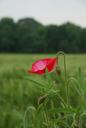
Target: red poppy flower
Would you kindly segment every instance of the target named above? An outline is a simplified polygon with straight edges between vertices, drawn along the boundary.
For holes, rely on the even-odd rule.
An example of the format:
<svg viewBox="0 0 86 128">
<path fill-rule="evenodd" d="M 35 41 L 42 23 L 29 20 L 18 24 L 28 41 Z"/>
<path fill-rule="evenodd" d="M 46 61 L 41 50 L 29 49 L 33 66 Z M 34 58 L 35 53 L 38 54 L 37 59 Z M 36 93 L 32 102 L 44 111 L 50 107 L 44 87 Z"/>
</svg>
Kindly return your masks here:
<svg viewBox="0 0 86 128">
<path fill-rule="evenodd" d="M 48 73 L 49 72 L 50 72 L 55 68 L 57 63 L 57 59 L 55 58 L 47 58 L 39 60 L 32 64 L 32 69 L 27 71 L 30 73 L 32 73 L 41 74 L 41 75 L 45 73 L 47 68 Z"/>
</svg>

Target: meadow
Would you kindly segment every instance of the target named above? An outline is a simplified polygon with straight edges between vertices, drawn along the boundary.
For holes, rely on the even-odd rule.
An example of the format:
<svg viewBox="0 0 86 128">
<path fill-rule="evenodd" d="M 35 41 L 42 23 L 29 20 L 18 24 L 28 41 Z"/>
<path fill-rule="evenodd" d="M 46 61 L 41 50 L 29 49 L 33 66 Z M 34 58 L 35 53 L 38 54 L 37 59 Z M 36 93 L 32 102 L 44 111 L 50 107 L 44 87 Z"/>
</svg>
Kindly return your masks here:
<svg viewBox="0 0 86 128">
<path fill-rule="evenodd" d="M 59 65 L 62 71 L 62 75 L 61 79 L 59 78 L 56 83 L 58 88 L 60 89 L 57 91 L 62 90 L 60 94 L 61 94 L 62 97 L 58 97 L 56 100 L 56 96 L 53 91 L 49 93 L 49 98 L 48 96 L 47 100 L 43 99 L 44 101 L 38 107 L 38 101 L 40 97 L 41 96 L 47 94 L 42 91 L 42 89 L 38 88 L 34 82 L 32 82 L 28 79 L 23 78 L 22 76 L 18 76 L 18 75 L 15 70 L 20 70 L 22 69 L 27 72 L 28 69 L 30 69 L 33 62 L 40 59 L 50 57 L 55 57 L 55 54 L 0 54 L 0 128 L 86 128 L 86 106 L 85 102 L 86 94 L 86 55 L 84 54 L 78 54 L 74 55 L 70 54 L 71 55 L 66 55 L 67 78 L 71 77 L 74 78 L 74 81 L 78 81 L 74 83 L 72 81 L 70 84 L 70 99 L 68 109 L 66 108 L 64 109 L 63 101 L 59 101 L 63 99 L 66 103 L 65 87 L 64 82 L 64 63 L 63 65 L 64 60 L 62 54 L 59 58 Z M 41 82 L 39 83 L 47 84 L 48 81 L 45 81 L 45 78 L 41 78 L 43 77 L 38 75 L 34 74 L 36 75 L 31 75 L 31 78 L 36 79 L 34 80 Z M 80 91 L 75 87 L 73 87 L 77 85 L 75 83 L 79 83 L 80 85 Z M 28 107 L 28 110 L 26 120 L 24 118 L 27 107 Z M 81 94 L 81 98 L 80 95 L 77 94 L 80 93 L 81 89 Z M 48 111 L 49 109 L 49 116 L 46 111 Z M 26 122 L 26 125 L 23 124 Z M 48 99 L 52 99 L 51 101 Z M 73 84 L 74 86 L 71 85 Z M 84 95 L 84 100 L 83 98 Z"/>
</svg>

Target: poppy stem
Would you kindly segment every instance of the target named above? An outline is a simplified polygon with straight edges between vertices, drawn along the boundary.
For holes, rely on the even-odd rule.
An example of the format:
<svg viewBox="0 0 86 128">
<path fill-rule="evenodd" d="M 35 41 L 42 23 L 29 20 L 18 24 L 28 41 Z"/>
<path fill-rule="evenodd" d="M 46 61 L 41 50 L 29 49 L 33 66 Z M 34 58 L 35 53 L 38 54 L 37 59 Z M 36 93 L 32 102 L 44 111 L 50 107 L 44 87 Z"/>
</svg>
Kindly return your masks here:
<svg viewBox="0 0 86 128">
<path fill-rule="evenodd" d="M 67 78 L 67 74 L 66 70 L 67 72 L 66 67 L 66 57 L 64 52 L 63 51 L 59 51 L 56 55 L 57 59 L 59 56 L 59 55 L 63 55 L 64 57 L 64 71 L 65 79 L 65 83 L 64 83 L 66 86 Z M 68 83 L 66 87 L 66 92 L 67 104 L 69 107 L 68 103 L 69 105 L 69 88 Z"/>
<path fill-rule="evenodd" d="M 67 72 L 66 74 L 66 57 L 64 52 L 63 51 L 59 51 L 56 55 L 57 59 L 59 56 L 59 55 L 63 55 L 64 57 L 64 68 L 65 78 L 65 82 L 66 80 L 67 74 L 66 76 Z"/>
</svg>

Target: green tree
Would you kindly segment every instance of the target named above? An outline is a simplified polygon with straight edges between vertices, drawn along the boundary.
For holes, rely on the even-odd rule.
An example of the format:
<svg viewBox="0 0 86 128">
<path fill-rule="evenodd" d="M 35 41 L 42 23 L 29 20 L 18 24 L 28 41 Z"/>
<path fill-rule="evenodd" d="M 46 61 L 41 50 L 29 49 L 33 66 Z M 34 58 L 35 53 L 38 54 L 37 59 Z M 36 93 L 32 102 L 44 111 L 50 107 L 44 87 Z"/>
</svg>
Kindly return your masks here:
<svg viewBox="0 0 86 128">
<path fill-rule="evenodd" d="M 1 18 L 0 25 L 0 51 L 3 52 L 4 51 L 5 52 L 9 52 L 9 51 L 13 52 L 14 45 L 15 41 L 14 43 L 15 28 L 15 24 L 13 20 L 14 19 L 8 18 L 3 18 L 2 20 Z"/>
<path fill-rule="evenodd" d="M 59 28 L 59 39 L 60 45 L 59 49 L 64 51 L 67 52 L 71 53 L 74 52 L 75 53 L 76 52 L 80 52 L 79 44 L 80 42 L 80 34 L 82 29 L 80 27 L 76 26 L 75 25 L 70 23 L 68 23 L 61 25 Z"/>
<path fill-rule="evenodd" d="M 59 49 L 59 31 L 58 26 L 52 25 L 48 25 L 50 26 L 46 26 L 46 34 L 45 38 L 46 42 L 46 46 L 47 52 L 57 52 Z"/>
<path fill-rule="evenodd" d="M 80 48 L 81 53 L 86 53 L 86 28 L 81 31 L 80 42 L 79 46 Z"/>
<path fill-rule="evenodd" d="M 40 53 L 49 52 L 53 52 L 53 53 L 61 50 L 65 52 L 71 53 L 75 53 L 86 52 L 86 47 L 85 49 L 86 43 L 86 28 L 84 29 L 74 24 L 70 23 L 69 22 L 59 26 L 53 25 L 51 25 L 45 26 L 35 20 L 31 18 L 27 18 L 21 19 L 16 22 L 11 18 L 2 18 L 0 21 L 0 52 L 16 52 L 29 53 L 33 53 L 37 52 Z"/>
<path fill-rule="evenodd" d="M 34 53 L 37 49 L 37 45 L 39 47 L 38 45 L 42 43 L 39 41 L 40 37 L 39 39 L 40 35 L 39 37 L 40 34 L 42 38 L 42 36 L 41 32 L 43 31 L 42 28 L 43 30 L 43 26 L 39 23 L 34 20 L 29 18 L 24 18 L 26 19 L 22 19 L 18 21 L 17 26 L 17 35 L 18 45 L 17 43 L 18 47 L 18 51 L 21 52 L 33 52 L 34 50 Z"/>
</svg>

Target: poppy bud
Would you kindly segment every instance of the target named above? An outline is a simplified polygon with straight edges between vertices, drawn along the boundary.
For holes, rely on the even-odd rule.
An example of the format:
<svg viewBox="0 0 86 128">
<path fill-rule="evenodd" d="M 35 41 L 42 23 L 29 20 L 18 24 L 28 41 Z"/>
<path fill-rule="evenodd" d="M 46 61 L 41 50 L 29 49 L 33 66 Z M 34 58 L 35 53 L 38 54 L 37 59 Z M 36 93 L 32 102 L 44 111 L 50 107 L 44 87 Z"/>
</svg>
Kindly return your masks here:
<svg viewBox="0 0 86 128">
<path fill-rule="evenodd" d="M 59 76 L 61 76 L 61 69 L 58 67 L 56 67 L 56 74 Z"/>
</svg>

